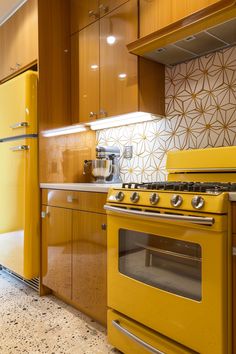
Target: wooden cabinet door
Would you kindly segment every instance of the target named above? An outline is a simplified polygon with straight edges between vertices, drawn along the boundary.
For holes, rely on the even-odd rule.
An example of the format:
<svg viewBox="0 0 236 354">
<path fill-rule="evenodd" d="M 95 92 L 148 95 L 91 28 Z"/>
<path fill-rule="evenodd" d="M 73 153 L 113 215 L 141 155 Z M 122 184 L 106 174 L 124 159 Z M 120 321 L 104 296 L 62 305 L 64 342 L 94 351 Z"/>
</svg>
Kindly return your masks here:
<svg viewBox="0 0 236 354">
<path fill-rule="evenodd" d="M 106 268 L 107 264 L 107 235 L 105 230 L 106 226 L 106 215 L 81 211 L 73 211 L 73 243 L 72 272 L 73 276 L 72 281 L 72 299 L 81 310 L 104 325 L 106 324 L 107 288 L 107 284 L 106 280 L 107 274 Z"/>
<path fill-rule="evenodd" d="M 28 0 L 12 17 L 1 26 L 0 33 L 1 48 L 0 65 L 0 80 L 1 80 L 20 71 L 36 62 L 38 55 L 38 35 L 37 30 L 38 26 L 37 15 L 37 0 Z"/>
<path fill-rule="evenodd" d="M 99 1 L 97 0 L 71 0 L 71 33 L 74 33 L 80 30 L 90 24 L 99 19 Z"/>
<path fill-rule="evenodd" d="M 145 36 L 162 28 L 187 16 L 208 6 L 223 0 L 198 0 L 200 1 L 192 0 L 181 0 L 181 5 L 179 0 L 140 0 L 140 37 Z"/>
<path fill-rule="evenodd" d="M 136 111 L 138 106 L 138 76 L 137 57 L 127 52 L 126 44 L 133 41 L 137 38 L 138 21 L 137 16 L 137 0 L 131 0 L 122 6 L 100 19 L 100 112 L 100 118 L 107 116 L 111 116 Z"/>
<path fill-rule="evenodd" d="M 18 49 L 18 53 L 16 66 L 19 68 L 24 67 L 37 60 L 38 56 L 38 19 L 37 4 L 37 0 L 28 0 L 22 7 L 17 14 L 18 27 L 20 31 L 17 43 Z"/>
<path fill-rule="evenodd" d="M 42 210 L 44 218 L 42 220 L 42 283 L 49 288 L 67 299 L 71 299 L 71 273 L 72 237 L 72 210 L 55 207 L 43 206 Z"/>
<path fill-rule="evenodd" d="M 84 122 L 96 119 L 99 111 L 99 37 L 99 20 L 72 36 L 71 48 L 72 52 L 72 88 L 71 92 L 72 96 L 72 111 L 73 123 L 80 122 Z"/>
<path fill-rule="evenodd" d="M 128 1 L 129 0 L 100 0 L 99 3 L 99 10 L 100 16 L 106 15 L 107 13 L 112 11 L 116 8 Z"/>
</svg>

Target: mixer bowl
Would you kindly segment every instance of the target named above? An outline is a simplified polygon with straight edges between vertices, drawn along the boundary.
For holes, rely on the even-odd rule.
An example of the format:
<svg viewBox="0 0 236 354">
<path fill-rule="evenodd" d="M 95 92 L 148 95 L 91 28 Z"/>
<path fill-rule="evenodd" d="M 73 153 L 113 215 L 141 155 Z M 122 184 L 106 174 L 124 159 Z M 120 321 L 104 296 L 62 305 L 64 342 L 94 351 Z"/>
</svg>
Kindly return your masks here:
<svg viewBox="0 0 236 354">
<path fill-rule="evenodd" d="M 97 183 L 104 183 L 106 178 L 110 176 L 112 172 L 112 160 L 104 159 L 99 159 L 95 160 L 91 160 L 91 172 L 93 177 L 95 177 Z"/>
</svg>

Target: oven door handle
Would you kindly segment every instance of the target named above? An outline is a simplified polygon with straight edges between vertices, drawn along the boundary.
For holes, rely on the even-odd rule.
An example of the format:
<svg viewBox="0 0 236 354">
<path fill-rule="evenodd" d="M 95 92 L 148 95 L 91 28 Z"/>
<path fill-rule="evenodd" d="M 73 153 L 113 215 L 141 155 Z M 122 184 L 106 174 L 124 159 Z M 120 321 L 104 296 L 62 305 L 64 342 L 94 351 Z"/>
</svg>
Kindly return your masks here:
<svg viewBox="0 0 236 354">
<path fill-rule="evenodd" d="M 189 223 L 205 225 L 212 226 L 215 222 L 214 218 L 210 217 L 203 217 L 182 215 L 170 214 L 166 214 L 151 212 L 134 210 L 126 209 L 108 205 L 104 205 L 104 209 L 108 211 L 110 211 L 127 215 L 141 216 L 144 217 L 157 219 L 162 220 L 167 220 L 179 222 L 189 222 Z"/>
<path fill-rule="evenodd" d="M 165 354 L 164 352 L 159 350 L 155 348 L 149 344 L 145 342 L 141 339 L 132 333 L 128 330 L 121 326 L 119 321 L 117 320 L 113 320 L 112 322 L 113 326 L 121 332 L 123 333 L 146 349 L 150 352 L 156 354 Z"/>
</svg>

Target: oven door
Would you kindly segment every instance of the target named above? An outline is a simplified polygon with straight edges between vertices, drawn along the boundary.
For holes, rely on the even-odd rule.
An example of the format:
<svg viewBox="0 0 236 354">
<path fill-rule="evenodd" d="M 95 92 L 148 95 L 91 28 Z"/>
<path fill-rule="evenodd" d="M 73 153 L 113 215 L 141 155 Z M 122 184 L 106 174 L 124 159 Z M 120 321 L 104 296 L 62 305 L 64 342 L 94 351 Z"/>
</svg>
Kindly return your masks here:
<svg viewBox="0 0 236 354">
<path fill-rule="evenodd" d="M 201 354 L 225 354 L 230 352 L 227 346 L 228 316 L 227 291 L 227 256 L 228 252 L 227 221 L 227 215 L 210 215 L 198 213 L 178 214 L 167 214 L 163 209 L 156 212 L 149 210 L 138 210 L 124 209 L 117 206 L 106 205 L 108 216 L 108 306 L 113 309 L 175 341 Z"/>
</svg>

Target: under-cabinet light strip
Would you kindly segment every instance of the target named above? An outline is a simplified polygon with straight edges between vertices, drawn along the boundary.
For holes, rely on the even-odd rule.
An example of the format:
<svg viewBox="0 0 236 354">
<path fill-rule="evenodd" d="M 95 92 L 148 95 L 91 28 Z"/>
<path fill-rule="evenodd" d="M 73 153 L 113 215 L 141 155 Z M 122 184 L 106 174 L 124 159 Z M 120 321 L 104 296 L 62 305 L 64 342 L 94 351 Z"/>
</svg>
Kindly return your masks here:
<svg viewBox="0 0 236 354">
<path fill-rule="evenodd" d="M 150 121 L 158 117 L 152 115 L 148 113 L 140 112 L 134 112 L 132 113 L 126 114 L 109 118 L 100 119 L 95 121 L 90 122 L 85 125 L 87 125 L 93 130 L 98 130 L 116 127 L 138 123 L 144 122 L 146 121 Z"/>
<path fill-rule="evenodd" d="M 43 137 L 51 137 L 63 135 L 72 134 L 86 131 L 89 129 L 84 125 L 72 125 L 66 127 L 60 128 L 44 131 L 41 133 Z"/>
</svg>

